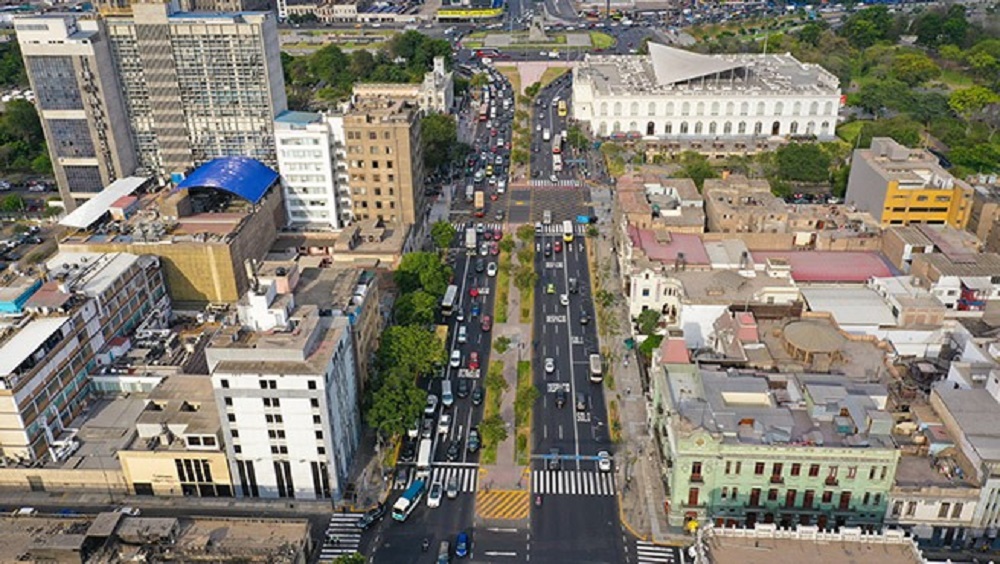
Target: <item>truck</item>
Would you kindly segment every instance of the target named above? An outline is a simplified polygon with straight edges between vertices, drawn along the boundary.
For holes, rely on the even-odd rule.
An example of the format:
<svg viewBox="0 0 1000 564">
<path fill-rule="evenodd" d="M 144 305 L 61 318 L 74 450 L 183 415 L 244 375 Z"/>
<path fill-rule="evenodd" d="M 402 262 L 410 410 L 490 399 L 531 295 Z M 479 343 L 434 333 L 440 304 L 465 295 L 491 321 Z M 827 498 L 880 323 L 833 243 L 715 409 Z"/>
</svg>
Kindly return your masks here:
<svg viewBox="0 0 1000 564">
<path fill-rule="evenodd" d="M 468 184 L 466 188 L 465 195 L 467 202 L 471 202 L 474 197 L 475 188 L 473 184 Z M 477 170 L 477 176 L 479 173 Z"/>
<path fill-rule="evenodd" d="M 485 213 L 485 198 L 484 193 L 481 189 L 475 192 L 474 207 L 476 217 L 483 217 Z"/>
<path fill-rule="evenodd" d="M 421 440 L 418 451 L 418 455 L 416 465 L 417 473 L 416 475 L 417 479 L 426 479 L 429 475 L 433 452 L 432 449 L 432 439 L 425 438 Z"/>
<path fill-rule="evenodd" d="M 467 250 L 471 253 L 475 253 L 477 248 L 477 234 L 474 228 L 471 227 L 466 229 L 465 238 L 465 246 Z"/>
<path fill-rule="evenodd" d="M 392 518 L 399 522 L 404 522 L 419 503 L 423 496 L 425 488 L 425 482 L 420 479 L 416 479 L 411 484 L 397 500 L 392 508 Z"/>
</svg>

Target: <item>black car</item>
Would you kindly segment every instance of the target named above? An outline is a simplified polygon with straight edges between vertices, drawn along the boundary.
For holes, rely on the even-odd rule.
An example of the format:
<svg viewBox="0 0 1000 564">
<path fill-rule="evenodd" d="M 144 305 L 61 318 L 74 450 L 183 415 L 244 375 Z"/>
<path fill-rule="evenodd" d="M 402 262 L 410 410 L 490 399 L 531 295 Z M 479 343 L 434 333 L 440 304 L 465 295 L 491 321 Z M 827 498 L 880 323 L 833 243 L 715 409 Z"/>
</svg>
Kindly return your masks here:
<svg viewBox="0 0 1000 564">
<path fill-rule="evenodd" d="M 477 406 L 482 404 L 484 397 L 484 393 L 482 388 L 477 386 L 473 389 L 472 394 L 472 403 Z"/>
<path fill-rule="evenodd" d="M 475 271 L 478 273 L 482 273 L 485 269 L 485 262 L 481 259 L 477 259 L 476 263 L 475 264 Z"/>
<path fill-rule="evenodd" d="M 405 442 L 400 452 L 400 460 L 405 461 L 413 461 L 415 454 L 415 448 L 413 442 Z"/>
<path fill-rule="evenodd" d="M 566 391 L 562 389 L 558 389 L 555 394 L 555 403 L 558 408 L 564 407 L 567 397 Z"/>
<path fill-rule="evenodd" d="M 447 459 L 450 463 L 456 461 L 460 454 L 461 448 L 460 440 L 453 440 L 449 445 L 446 453 Z"/>
<path fill-rule="evenodd" d="M 469 394 L 469 380 L 466 378 L 458 378 L 456 393 L 458 398 L 466 398 Z"/>
<path fill-rule="evenodd" d="M 575 278 L 568 278 L 568 288 L 570 293 L 578 293 L 578 280 Z"/>
<path fill-rule="evenodd" d="M 386 511 L 386 506 L 381 502 L 378 506 L 366 512 L 356 521 L 355 526 L 359 529 L 366 530 L 383 518 Z"/>
<path fill-rule="evenodd" d="M 580 318 L 580 323 L 585 325 L 589 323 L 589 317 L 586 311 L 581 311 Z"/>
<path fill-rule="evenodd" d="M 475 426 L 469 432 L 467 443 L 467 448 L 470 453 L 475 453 L 479 449 L 480 445 L 480 438 L 478 430 Z"/>
</svg>

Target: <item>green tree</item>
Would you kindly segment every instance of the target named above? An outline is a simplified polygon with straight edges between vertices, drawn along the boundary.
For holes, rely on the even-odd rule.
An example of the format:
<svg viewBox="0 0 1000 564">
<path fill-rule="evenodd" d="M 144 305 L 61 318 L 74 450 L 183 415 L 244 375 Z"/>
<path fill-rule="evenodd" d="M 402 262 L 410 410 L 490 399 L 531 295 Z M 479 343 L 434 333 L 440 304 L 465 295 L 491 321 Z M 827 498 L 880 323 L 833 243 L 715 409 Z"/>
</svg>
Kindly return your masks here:
<svg viewBox="0 0 1000 564">
<path fill-rule="evenodd" d="M 589 147 L 590 142 L 587 136 L 579 126 L 574 124 L 567 131 L 567 142 L 570 146 L 579 151 L 584 151 Z"/>
<path fill-rule="evenodd" d="M 1000 95 L 987 88 L 980 86 L 975 86 L 955 91 L 949 96 L 948 101 L 949 107 L 958 114 L 968 119 L 975 112 L 990 104 L 994 104 L 1000 102 Z"/>
<path fill-rule="evenodd" d="M 383 436 L 393 436 L 403 434 L 413 422 L 419 420 L 426 401 L 427 392 L 417 387 L 411 374 L 399 369 L 393 369 L 380 376 L 377 388 L 373 388 L 370 395 L 371 402 L 366 414 L 366 422 Z"/>
<path fill-rule="evenodd" d="M 413 252 L 404 254 L 395 273 L 395 280 L 402 293 L 407 293 L 422 289 L 437 299 L 441 299 L 452 277 L 452 269 L 444 263 L 438 253 L 428 252 Z"/>
<path fill-rule="evenodd" d="M 52 173 L 52 164 L 48 152 L 45 151 L 33 159 L 31 163 L 31 170 L 37 174 L 48 175 Z"/>
<path fill-rule="evenodd" d="M 452 148 L 457 144 L 457 124 L 454 117 L 446 114 L 434 114 L 426 115 L 421 121 L 421 139 L 425 166 L 431 169 L 435 169 L 449 162 L 452 157 Z"/>
<path fill-rule="evenodd" d="M 529 160 L 529 154 L 527 150 L 521 147 L 515 147 L 511 152 L 511 160 L 514 164 L 519 165 L 524 165 L 528 164 Z"/>
<path fill-rule="evenodd" d="M 656 311 L 652 309 L 648 309 L 641 312 L 637 318 L 636 323 L 640 334 L 645 335 L 650 335 L 654 334 L 659 324 L 660 318 L 660 314 Z"/>
<path fill-rule="evenodd" d="M 482 420 L 479 425 L 479 431 L 484 444 L 493 445 L 506 440 L 508 435 L 506 423 L 499 414 L 495 414 Z"/>
<path fill-rule="evenodd" d="M 638 350 L 643 357 L 648 359 L 651 358 L 654 350 L 658 349 L 661 344 L 663 339 L 663 335 L 650 335 L 639 345 Z"/>
<path fill-rule="evenodd" d="M 18 42 L 16 41 L 8 41 L 0 44 L 0 85 L 7 87 L 25 87 L 29 85 Z"/>
<path fill-rule="evenodd" d="M 364 564 L 367 562 L 364 556 L 356 552 L 354 553 L 339 556 L 334 562 L 337 564 Z"/>
<path fill-rule="evenodd" d="M 789 143 L 779 148 L 776 154 L 777 171 L 780 178 L 791 181 L 810 182 L 822 182 L 829 179 L 830 157 L 820 146 L 810 143 Z"/>
<path fill-rule="evenodd" d="M 521 263 L 515 271 L 513 279 L 515 284 L 520 291 L 525 292 L 534 287 L 538 279 L 538 276 L 534 269 L 533 265 Z"/>
<path fill-rule="evenodd" d="M 484 384 L 488 390 L 490 390 L 494 393 L 501 394 L 508 389 L 509 385 L 503 375 L 503 364 L 499 362 L 492 362 L 488 370 L 484 380 Z"/>
<path fill-rule="evenodd" d="M 488 76 L 486 72 L 478 72 L 472 76 L 470 80 L 470 86 L 473 88 L 480 89 L 483 87 L 488 85 Z"/>
<path fill-rule="evenodd" d="M 941 73 L 940 67 L 929 57 L 926 54 L 918 52 L 906 52 L 898 55 L 893 59 L 891 69 L 892 75 L 897 79 L 911 86 L 915 86 L 921 83 L 937 78 Z"/>
<path fill-rule="evenodd" d="M 542 87 L 541 83 L 536 81 L 532 84 L 524 88 L 524 94 L 530 98 L 534 98 L 538 94 Z"/>
<path fill-rule="evenodd" d="M 431 236 L 437 247 L 442 250 L 449 248 L 455 239 L 457 231 L 450 222 L 443 220 L 439 220 L 432 225 L 431 232 Z"/>
<path fill-rule="evenodd" d="M 3 135 L 8 138 L 20 140 L 29 146 L 39 146 L 44 144 L 44 134 L 35 106 L 26 100 L 12 100 L 6 103 L 0 124 Z"/>
<path fill-rule="evenodd" d="M 689 178 L 693 180 L 699 191 L 703 188 L 704 180 L 708 178 L 716 178 L 718 175 L 714 168 L 709 164 L 707 157 L 696 152 L 692 151 L 686 151 L 681 154 L 680 159 L 682 167 L 678 173 L 678 177 Z"/>
<path fill-rule="evenodd" d="M 863 125 L 857 142 L 859 147 L 864 148 L 870 147 L 872 137 L 889 137 L 906 146 L 914 147 L 919 145 L 921 137 L 921 125 L 902 115 L 887 119 L 883 119 L 873 122 L 867 122 Z"/>
<path fill-rule="evenodd" d="M 509 253 L 513 251 L 515 247 L 515 244 L 513 238 L 509 237 L 502 239 L 498 245 L 500 251 L 505 253 Z"/>
<path fill-rule="evenodd" d="M 445 361 L 445 352 L 444 343 L 430 330 L 421 326 L 406 326 L 394 325 L 385 330 L 382 335 L 382 342 L 377 353 L 378 365 L 384 369 L 398 369 L 412 377 L 421 374 L 430 374 L 435 365 Z"/>
<path fill-rule="evenodd" d="M 25 209 L 25 203 L 22 197 L 17 194 L 9 194 L 0 199 L 0 211 L 10 213 L 22 211 Z"/>
<path fill-rule="evenodd" d="M 515 411 L 517 420 L 525 420 L 527 414 L 540 396 L 538 390 L 531 381 L 520 387 L 515 399 Z"/>
<path fill-rule="evenodd" d="M 404 294 L 397 299 L 395 306 L 395 320 L 398 325 L 417 325 L 426 326 L 434 323 L 438 300 L 433 296 L 422 290 L 416 291 Z"/>
<path fill-rule="evenodd" d="M 818 46 L 820 38 L 828 26 L 824 23 L 816 22 L 812 22 L 803 26 L 798 32 L 798 37 L 801 42 L 809 44 L 813 46 Z"/>
<path fill-rule="evenodd" d="M 515 233 L 517 239 L 524 243 L 528 243 L 534 240 L 535 236 L 534 227 L 529 224 L 523 224 L 518 227 Z"/>
</svg>

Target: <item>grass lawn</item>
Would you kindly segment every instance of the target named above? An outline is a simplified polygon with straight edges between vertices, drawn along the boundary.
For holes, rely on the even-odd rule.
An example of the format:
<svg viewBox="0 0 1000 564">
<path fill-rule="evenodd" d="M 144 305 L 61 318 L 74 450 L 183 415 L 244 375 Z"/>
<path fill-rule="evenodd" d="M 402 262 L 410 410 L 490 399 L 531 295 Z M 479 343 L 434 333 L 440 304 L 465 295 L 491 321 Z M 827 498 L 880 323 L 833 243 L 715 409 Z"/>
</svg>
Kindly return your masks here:
<svg viewBox="0 0 1000 564">
<path fill-rule="evenodd" d="M 519 73 L 517 67 L 506 65 L 495 65 L 496 70 L 505 76 L 511 84 L 514 92 L 519 96 L 522 92 Z M 516 98 L 514 101 L 516 108 Z"/>
<path fill-rule="evenodd" d="M 857 120 L 837 127 L 836 132 L 837 136 L 841 138 L 845 142 L 852 146 L 854 145 L 864 125 L 870 121 L 865 120 Z"/>
<path fill-rule="evenodd" d="M 621 433 L 621 424 L 618 404 L 616 400 L 611 400 L 608 405 L 609 411 L 610 429 L 610 439 L 612 443 L 618 443 L 622 440 Z"/>
<path fill-rule="evenodd" d="M 511 260 L 510 253 L 501 251 L 500 256 L 497 274 L 497 291 L 494 309 L 495 321 L 498 323 L 506 323 L 508 319 L 508 300 L 510 277 L 509 273 Z"/>
<path fill-rule="evenodd" d="M 562 75 L 567 73 L 570 69 L 566 67 L 548 67 L 543 73 L 539 81 L 543 88 L 554 81 Z"/>
<path fill-rule="evenodd" d="M 532 323 L 533 293 L 534 289 L 533 288 L 526 292 L 521 291 L 520 298 L 520 321 L 523 323 Z"/>
<path fill-rule="evenodd" d="M 498 414 L 499 415 L 502 398 L 503 390 L 494 388 L 486 387 L 485 392 L 483 420 Z M 484 442 L 481 452 L 480 460 L 481 464 L 495 464 L 497 455 L 497 444 L 488 444 Z M 500 361 L 491 361 L 488 369 L 490 373 L 497 373 L 502 374 L 504 364 Z"/>
<path fill-rule="evenodd" d="M 971 87 L 975 84 L 970 77 L 958 71 L 951 69 L 942 69 L 942 75 L 936 80 L 945 84 L 953 90 Z"/>
<path fill-rule="evenodd" d="M 616 40 L 610 35 L 602 32 L 592 31 L 589 33 L 592 49 L 608 49 L 614 47 Z"/>
<path fill-rule="evenodd" d="M 530 438 L 532 415 L 532 407 L 528 407 L 526 411 L 515 421 L 516 437 L 515 449 L 516 463 L 520 465 L 527 465 L 530 457 Z M 519 361 L 517 368 L 517 394 L 520 395 L 526 390 L 535 388 L 532 380 L 531 361 Z"/>
</svg>

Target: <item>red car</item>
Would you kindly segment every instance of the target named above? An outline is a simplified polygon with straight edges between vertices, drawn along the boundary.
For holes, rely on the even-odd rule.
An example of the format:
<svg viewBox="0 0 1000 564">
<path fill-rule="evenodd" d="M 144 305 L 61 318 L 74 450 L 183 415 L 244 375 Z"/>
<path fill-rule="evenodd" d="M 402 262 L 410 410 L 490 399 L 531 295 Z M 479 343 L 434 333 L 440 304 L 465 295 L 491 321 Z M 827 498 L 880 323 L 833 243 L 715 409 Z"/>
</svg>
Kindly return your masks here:
<svg viewBox="0 0 1000 564">
<path fill-rule="evenodd" d="M 481 327 L 482 331 L 487 332 L 491 330 L 492 325 L 492 321 L 490 316 L 484 315 L 481 321 Z"/>
<path fill-rule="evenodd" d="M 474 298 L 478 297 L 479 295 L 479 291 L 477 287 L 471 287 L 469 291 L 469 295 Z"/>
<path fill-rule="evenodd" d="M 490 241 L 492 238 L 492 234 L 489 230 L 485 230 L 482 234 L 485 241 Z"/>
<path fill-rule="evenodd" d="M 554 252 L 561 252 L 562 248 L 562 243 L 558 240 L 554 242 L 553 247 Z"/>
<path fill-rule="evenodd" d="M 499 254 L 499 249 L 498 244 L 494 242 L 490 246 L 490 247 L 489 251 L 491 255 L 495 256 Z"/>
<path fill-rule="evenodd" d="M 471 370 L 476 370 L 480 367 L 479 361 L 479 357 L 478 352 L 472 351 L 469 357 L 468 368 Z"/>
<path fill-rule="evenodd" d="M 493 238 L 497 241 L 501 241 L 503 236 L 503 233 L 501 229 L 497 229 L 497 230 L 493 232 Z"/>
<path fill-rule="evenodd" d="M 498 195 L 495 191 L 490 193 L 490 200 L 493 201 L 497 201 L 498 199 Z"/>
<path fill-rule="evenodd" d="M 495 137 L 497 134 L 497 130 L 494 128 L 495 129 L 491 129 L 491 136 Z"/>
</svg>

